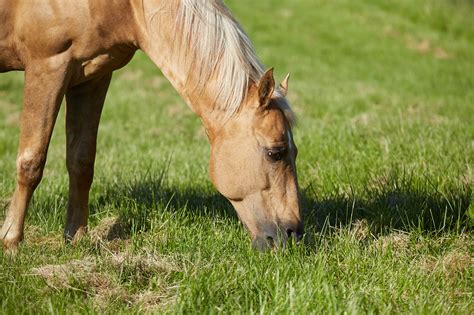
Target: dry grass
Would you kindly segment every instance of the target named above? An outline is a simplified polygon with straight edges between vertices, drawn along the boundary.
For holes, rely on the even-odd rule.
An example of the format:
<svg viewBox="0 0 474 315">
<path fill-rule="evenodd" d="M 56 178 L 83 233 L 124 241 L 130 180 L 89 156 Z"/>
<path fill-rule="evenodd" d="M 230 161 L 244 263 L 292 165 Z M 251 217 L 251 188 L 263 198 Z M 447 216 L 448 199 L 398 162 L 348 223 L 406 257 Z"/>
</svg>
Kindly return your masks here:
<svg viewBox="0 0 474 315">
<path fill-rule="evenodd" d="M 43 279 L 49 288 L 55 291 L 68 290 L 81 292 L 92 299 L 95 308 L 99 311 L 105 311 L 110 303 L 119 302 L 131 307 L 135 307 L 146 313 L 153 312 L 171 306 L 176 300 L 177 287 L 168 287 L 164 285 L 151 287 L 147 286 L 140 290 L 132 289 L 116 276 L 128 271 L 134 273 L 135 281 L 137 276 L 147 281 L 179 270 L 170 260 L 159 256 L 122 253 L 108 254 L 104 257 L 97 257 L 87 256 L 81 259 L 70 260 L 62 264 L 49 264 L 31 269 L 31 273 Z"/>
<path fill-rule="evenodd" d="M 56 290 L 67 288 L 82 290 L 76 287 L 78 283 L 83 284 L 88 288 L 90 288 L 94 291 L 98 291 L 105 287 L 106 288 L 110 286 L 110 279 L 97 272 L 97 265 L 94 257 L 85 257 L 81 259 L 72 260 L 62 264 L 51 264 L 31 269 L 33 274 L 39 276 L 45 280 L 49 287 Z"/>
<path fill-rule="evenodd" d="M 360 220 L 356 220 L 356 221 L 352 223 L 351 230 L 351 236 L 360 241 L 365 240 L 371 237 L 370 227 L 367 220 L 366 219 L 362 219 Z"/>
<path fill-rule="evenodd" d="M 89 231 L 90 239 L 95 243 L 103 242 L 108 241 L 112 241 L 116 239 L 126 239 L 130 236 L 128 234 L 129 229 L 122 221 L 121 223 L 117 216 L 111 216 L 102 219 L 99 224 Z"/>
<path fill-rule="evenodd" d="M 408 234 L 400 232 L 395 232 L 388 235 L 385 235 L 378 238 L 374 243 L 375 246 L 383 251 L 389 248 L 393 249 L 394 252 L 404 252 L 408 249 L 409 245 L 409 238 Z"/>
<path fill-rule="evenodd" d="M 95 309 L 100 312 L 105 311 L 110 303 L 122 303 L 128 308 L 134 308 L 146 313 L 152 313 L 170 307 L 176 301 L 177 287 L 168 283 L 165 279 L 180 270 L 171 258 L 144 250 L 138 252 L 132 252 L 129 240 L 123 238 L 126 229 L 122 226 L 117 217 L 106 217 L 100 221 L 98 225 L 90 231 L 90 241 L 100 250 L 96 256 L 87 255 L 80 259 L 73 259 L 60 264 L 48 264 L 36 267 L 31 269 L 31 274 L 44 280 L 49 289 L 56 291 L 70 290 L 84 294 L 90 298 Z M 38 228 L 29 227 L 27 231 L 33 243 L 42 242 L 42 245 L 50 247 L 63 246 L 56 237 L 52 238 L 48 235 L 43 235 Z"/>
<path fill-rule="evenodd" d="M 474 266 L 474 257 L 470 254 L 458 249 L 451 251 L 440 257 L 434 257 L 424 258 L 421 262 L 421 268 L 427 272 L 431 273 L 438 272 L 442 272 L 448 279 L 465 273 L 469 269 L 473 270 Z"/>
</svg>

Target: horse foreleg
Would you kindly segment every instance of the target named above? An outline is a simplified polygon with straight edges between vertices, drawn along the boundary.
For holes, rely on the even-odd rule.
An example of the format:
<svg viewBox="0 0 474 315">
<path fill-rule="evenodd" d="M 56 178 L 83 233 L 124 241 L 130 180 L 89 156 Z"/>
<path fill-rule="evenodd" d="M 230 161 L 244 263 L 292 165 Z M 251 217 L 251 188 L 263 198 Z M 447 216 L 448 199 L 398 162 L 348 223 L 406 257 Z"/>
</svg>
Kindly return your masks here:
<svg viewBox="0 0 474 315">
<path fill-rule="evenodd" d="M 8 249 L 15 249 L 23 238 L 24 222 L 28 205 L 35 189 L 41 180 L 45 163 L 51 135 L 68 79 L 68 63 L 61 55 L 43 61 L 37 61 L 34 65 L 27 67 L 25 74 L 24 103 L 22 113 L 18 155 L 16 164 L 17 170 L 17 184 L 6 215 L 0 234 L 4 246 Z"/>
<path fill-rule="evenodd" d="M 67 216 L 64 234 L 66 241 L 75 241 L 86 233 L 88 218 L 88 208 L 89 192 L 93 179 L 97 134 L 100 117 L 111 77 L 111 73 L 99 79 L 93 80 L 71 88 L 66 93 L 66 121 L 67 143 L 67 167 L 69 175 L 69 195 Z"/>
</svg>

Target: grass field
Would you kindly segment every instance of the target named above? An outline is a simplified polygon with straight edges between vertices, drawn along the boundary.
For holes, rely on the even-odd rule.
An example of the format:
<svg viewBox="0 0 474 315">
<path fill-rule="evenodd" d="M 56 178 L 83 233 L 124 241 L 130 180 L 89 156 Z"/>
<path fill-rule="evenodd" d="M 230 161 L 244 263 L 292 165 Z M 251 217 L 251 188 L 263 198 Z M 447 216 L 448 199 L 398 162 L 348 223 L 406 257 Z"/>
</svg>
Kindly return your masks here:
<svg viewBox="0 0 474 315">
<path fill-rule="evenodd" d="M 298 169 L 304 200 L 306 232 L 304 246 L 293 246 L 282 252 L 253 252 L 250 241 L 229 203 L 214 190 L 207 173 L 209 146 L 199 120 L 186 106 L 163 76 L 142 53 L 138 53 L 129 65 L 115 74 L 107 99 L 99 132 L 95 180 L 91 193 L 90 236 L 74 247 L 62 244 L 67 192 L 65 152 L 64 112 L 60 113 L 49 152 L 44 178 L 29 209 L 25 239 L 16 258 L 0 253 L 0 313 L 133 313 L 150 312 L 195 313 L 367 313 L 474 314 L 473 164 L 474 154 L 474 3 L 466 0 L 333 1 L 313 0 L 228 0 L 228 4 L 253 40 L 259 56 L 267 66 L 274 66 L 278 80 L 291 71 L 289 98 L 300 120 L 293 134 L 299 148 Z M 5 206 L 14 188 L 15 165 L 22 95 L 23 73 L 0 74 L 0 200 Z"/>
</svg>

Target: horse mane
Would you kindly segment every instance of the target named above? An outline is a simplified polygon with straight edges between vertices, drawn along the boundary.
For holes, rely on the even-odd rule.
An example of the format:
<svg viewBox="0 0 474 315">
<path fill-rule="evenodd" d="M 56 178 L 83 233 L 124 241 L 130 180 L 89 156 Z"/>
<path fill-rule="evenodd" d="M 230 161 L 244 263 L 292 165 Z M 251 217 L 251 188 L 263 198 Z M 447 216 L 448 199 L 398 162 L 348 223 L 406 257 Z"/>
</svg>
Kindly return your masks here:
<svg viewBox="0 0 474 315">
<path fill-rule="evenodd" d="M 233 16 L 222 0 L 180 0 L 178 5 L 176 21 L 176 30 L 175 39 L 172 46 L 171 61 L 183 67 L 188 78 L 192 78 L 193 82 L 186 82 L 187 88 L 198 94 L 206 91 L 213 96 L 214 102 L 211 106 L 225 111 L 227 117 L 230 117 L 239 111 L 240 107 L 247 95 L 249 84 L 253 82 L 258 82 L 264 73 L 264 67 L 257 57 L 252 44 L 248 36 Z M 279 99 L 276 105 L 283 113 L 291 125 L 295 122 L 294 115 L 286 100 L 277 88 L 274 93 L 274 97 Z"/>
<path fill-rule="evenodd" d="M 189 72 L 193 71 L 195 83 L 191 88 L 198 93 L 208 90 L 214 97 L 213 107 L 224 109 L 229 117 L 237 112 L 246 96 L 250 82 L 258 82 L 264 72 L 264 67 L 257 57 L 251 41 L 222 0 L 182 0 L 178 12 L 176 23 L 177 35 L 174 45 L 173 58 L 182 65 Z M 294 121 L 293 115 L 288 105 L 283 105 L 281 109 L 290 122 Z M 275 90 L 275 97 L 280 96 L 279 91 Z"/>
<path fill-rule="evenodd" d="M 179 30 L 174 47 L 174 57 L 179 59 L 180 64 L 184 64 L 187 71 L 193 71 L 195 82 L 193 88 L 198 93 L 210 88 L 215 101 L 213 107 L 224 109 L 230 116 L 237 112 L 246 95 L 249 83 L 258 81 L 264 72 L 263 66 L 256 56 L 250 39 L 221 0 L 182 0 L 178 12 L 176 23 Z"/>
</svg>

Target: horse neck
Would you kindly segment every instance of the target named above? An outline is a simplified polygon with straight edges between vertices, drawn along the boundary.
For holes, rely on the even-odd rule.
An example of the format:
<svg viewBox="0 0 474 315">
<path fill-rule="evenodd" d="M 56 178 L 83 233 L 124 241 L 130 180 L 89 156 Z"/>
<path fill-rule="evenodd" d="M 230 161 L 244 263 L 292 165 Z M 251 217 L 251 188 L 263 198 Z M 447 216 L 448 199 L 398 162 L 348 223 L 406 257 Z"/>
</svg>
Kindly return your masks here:
<svg viewBox="0 0 474 315">
<path fill-rule="evenodd" d="M 172 54 L 175 37 L 175 32 L 176 18 L 178 7 L 178 1 L 162 0 L 143 0 L 143 8 L 139 8 L 135 14 L 137 18 L 140 37 L 139 42 L 140 47 L 145 53 L 162 72 L 185 101 L 190 108 L 200 117 L 207 129 L 213 129 L 217 128 L 219 118 L 224 115 L 224 112 L 212 108 L 214 103 L 215 97 L 208 88 L 196 94 L 194 89 L 189 87 L 195 86 L 197 78 L 192 71 L 188 71 L 184 65 L 174 62 L 170 62 L 173 58 Z M 142 0 L 136 0 L 141 4 Z"/>
</svg>

